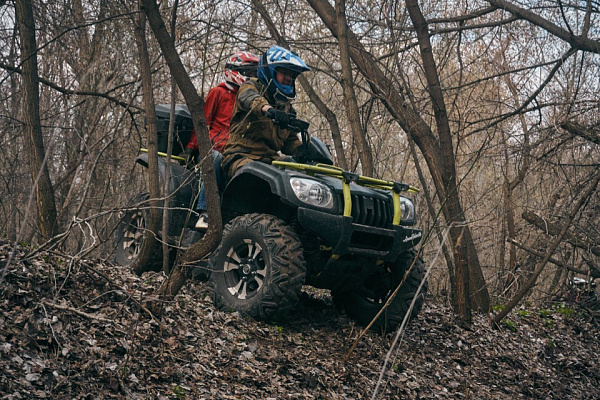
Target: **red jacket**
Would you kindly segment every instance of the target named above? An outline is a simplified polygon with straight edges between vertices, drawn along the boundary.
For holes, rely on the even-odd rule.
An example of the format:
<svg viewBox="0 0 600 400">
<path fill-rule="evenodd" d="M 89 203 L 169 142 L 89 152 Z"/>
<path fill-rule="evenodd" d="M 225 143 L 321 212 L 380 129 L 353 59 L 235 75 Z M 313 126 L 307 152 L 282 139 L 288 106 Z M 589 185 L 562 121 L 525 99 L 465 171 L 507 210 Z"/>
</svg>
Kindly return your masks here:
<svg viewBox="0 0 600 400">
<path fill-rule="evenodd" d="M 219 85 L 211 89 L 205 100 L 204 109 L 205 119 L 209 129 L 209 135 L 214 149 L 221 153 L 229 137 L 230 122 L 235 100 L 236 94 L 239 88 L 222 81 Z M 190 141 L 186 147 L 194 150 L 198 149 L 197 138 L 195 132 L 191 137 Z"/>
</svg>

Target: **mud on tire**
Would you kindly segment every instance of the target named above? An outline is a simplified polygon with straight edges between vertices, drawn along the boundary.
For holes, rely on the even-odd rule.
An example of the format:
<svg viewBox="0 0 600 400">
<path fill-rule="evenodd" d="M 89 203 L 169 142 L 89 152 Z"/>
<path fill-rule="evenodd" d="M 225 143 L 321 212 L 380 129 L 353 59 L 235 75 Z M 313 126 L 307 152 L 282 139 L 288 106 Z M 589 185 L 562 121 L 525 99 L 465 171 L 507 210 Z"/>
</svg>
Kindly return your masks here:
<svg viewBox="0 0 600 400">
<path fill-rule="evenodd" d="M 400 255 L 397 261 L 367 278 L 360 289 L 352 292 L 333 293 L 335 302 L 343 306 L 348 316 L 357 321 L 360 325 L 367 326 L 382 308 L 403 278 L 405 273 L 415 260 L 414 266 L 392 302 L 371 327 L 376 331 L 382 330 L 386 332 L 394 331 L 402 322 L 407 312 L 421 282 L 424 278 L 426 271 L 424 263 L 413 249 Z M 417 297 L 410 319 L 415 318 L 421 310 L 428 288 L 428 284 L 426 280 Z"/>
<path fill-rule="evenodd" d="M 210 265 L 212 270 L 211 281 L 214 289 L 215 305 L 222 309 L 231 309 L 259 320 L 276 320 L 286 315 L 297 303 L 305 280 L 306 270 L 301 243 L 295 232 L 281 220 L 273 216 L 265 214 L 248 214 L 233 219 L 224 229 L 221 243 L 211 258 Z"/>
</svg>

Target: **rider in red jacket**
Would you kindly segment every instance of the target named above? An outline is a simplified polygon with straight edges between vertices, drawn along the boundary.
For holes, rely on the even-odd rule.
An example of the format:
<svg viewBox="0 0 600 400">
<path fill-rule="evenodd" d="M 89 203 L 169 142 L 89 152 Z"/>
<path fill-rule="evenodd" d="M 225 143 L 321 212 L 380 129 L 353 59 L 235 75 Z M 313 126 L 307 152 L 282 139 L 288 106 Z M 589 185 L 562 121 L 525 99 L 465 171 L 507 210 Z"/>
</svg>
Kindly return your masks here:
<svg viewBox="0 0 600 400">
<path fill-rule="evenodd" d="M 235 102 L 235 98 L 240 86 L 249 77 L 255 77 L 259 58 L 251 53 L 247 52 L 238 52 L 231 56 L 227 61 L 224 72 L 225 81 L 220 83 L 211 89 L 205 100 L 204 109 L 205 119 L 209 129 L 209 135 L 214 149 L 221 152 L 229 137 L 230 122 L 233 109 Z M 198 149 L 196 134 L 193 134 L 190 141 L 186 147 L 195 151 Z"/>
<path fill-rule="evenodd" d="M 221 152 L 229 137 L 230 122 L 236 95 L 238 91 L 239 87 L 227 82 L 222 82 L 211 90 L 205 100 L 204 108 L 204 112 L 207 124 L 209 127 L 209 135 L 214 149 Z"/>
<path fill-rule="evenodd" d="M 259 59 L 256 55 L 248 52 L 238 52 L 231 56 L 226 63 L 224 73 L 225 81 L 212 88 L 205 100 L 204 109 L 205 119 L 209 129 L 209 135 L 214 149 L 213 156 L 217 183 L 221 186 L 223 182 L 222 172 L 220 166 L 222 157 L 221 153 L 229 138 L 230 122 L 237 92 L 241 84 L 245 82 L 247 78 L 256 76 Z M 196 225 L 196 229 L 208 229 L 208 221 L 204 186 L 202 186 L 197 205 L 197 210 L 200 215 Z M 186 147 L 186 154 L 197 153 L 198 147 L 196 134 L 194 133 Z"/>
</svg>

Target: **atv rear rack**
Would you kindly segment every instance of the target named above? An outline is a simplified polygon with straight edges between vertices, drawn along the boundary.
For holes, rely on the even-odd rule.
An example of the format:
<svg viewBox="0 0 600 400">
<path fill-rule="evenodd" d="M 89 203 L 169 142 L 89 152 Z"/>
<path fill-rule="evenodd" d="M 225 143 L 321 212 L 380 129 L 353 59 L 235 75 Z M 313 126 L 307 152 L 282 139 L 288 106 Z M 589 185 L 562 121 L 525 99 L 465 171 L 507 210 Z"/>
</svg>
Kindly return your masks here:
<svg viewBox="0 0 600 400">
<path fill-rule="evenodd" d="M 169 157 L 173 160 L 185 162 L 187 160 L 183 157 L 181 157 L 176 155 L 172 155 Z M 156 154 L 161 157 L 165 158 L 167 157 L 167 153 L 162 152 L 158 151 Z M 145 148 L 141 148 L 140 151 L 144 153 L 148 153 L 149 151 L 149 150 Z"/>
<path fill-rule="evenodd" d="M 399 225 L 401 218 L 401 205 L 399 192 L 418 193 L 419 189 L 403 183 L 378 179 L 364 176 L 355 173 L 349 172 L 335 166 L 324 164 L 311 165 L 281 161 L 275 161 L 271 164 L 282 169 L 291 169 L 305 172 L 310 175 L 319 174 L 326 175 L 332 177 L 339 178 L 342 182 L 344 202 L 344 216 L 351 217 L 352 203 L 350 185 L 353 182 L 359 185 L 376 189 L 388 190 L 392 191 L 393 205 L 394 214 L 392 224 Z"/>
</svg>

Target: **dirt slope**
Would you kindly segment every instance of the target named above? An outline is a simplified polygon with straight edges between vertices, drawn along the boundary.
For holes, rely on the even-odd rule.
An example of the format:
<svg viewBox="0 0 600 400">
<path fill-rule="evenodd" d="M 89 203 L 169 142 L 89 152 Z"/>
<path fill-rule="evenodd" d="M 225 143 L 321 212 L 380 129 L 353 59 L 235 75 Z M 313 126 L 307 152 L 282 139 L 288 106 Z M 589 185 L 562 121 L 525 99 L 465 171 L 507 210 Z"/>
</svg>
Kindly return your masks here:
<svg viewBox="0 0 600 400">
<path fill-rule="evenodd" d="M 75 261 L 48 254 L 39 254 L 24 261 L 25 252 L 18 248 L 8 269 L 6 263 L 11 246 L 4 242 L 0 247 L 0 399 L 372 399 L 393 336 L 370 332 L 365 335 L 347 361 L 346 356 L 360 330 L 334 308 L 327 294 L 310 289 L 288 321 L 270 324 L 250 320 L 238 314 L 214 310 L 207 284 L 195 282 L 189 284 L 173 303 L 165 305 L 165 314 L 159 319 L 140 307 L 157 288 L 163 278 L 157 274 L 138 277 L 126 269 L 108 264 L 82 260 Z M 551 305 L 541 310 L 522 310 L 510 316 L 510 321 L 503 329 L 493 330 L 484 316 L 477 316 L 470 329 L 461 328 L 455 321 L 450 309 L 429 299 L 419 317 L 409 325 L 401 343 L 393 353 L 375 398 L 389 399 L 600 399 L 599 323 L 586 311 Z"/>
</svg>

